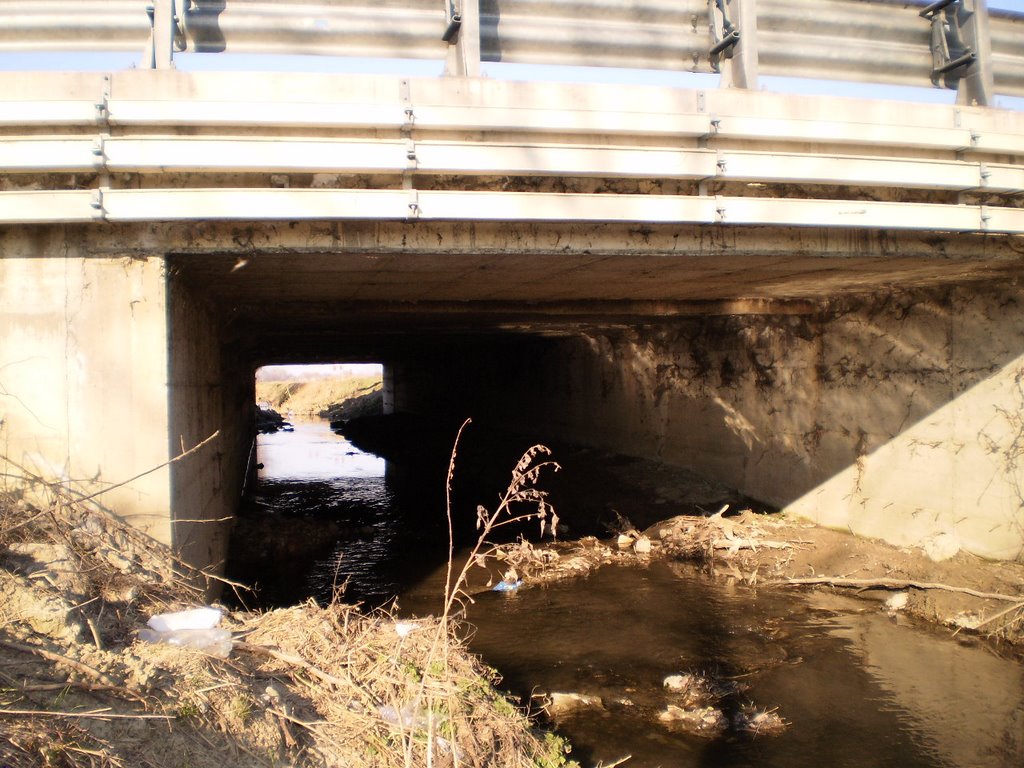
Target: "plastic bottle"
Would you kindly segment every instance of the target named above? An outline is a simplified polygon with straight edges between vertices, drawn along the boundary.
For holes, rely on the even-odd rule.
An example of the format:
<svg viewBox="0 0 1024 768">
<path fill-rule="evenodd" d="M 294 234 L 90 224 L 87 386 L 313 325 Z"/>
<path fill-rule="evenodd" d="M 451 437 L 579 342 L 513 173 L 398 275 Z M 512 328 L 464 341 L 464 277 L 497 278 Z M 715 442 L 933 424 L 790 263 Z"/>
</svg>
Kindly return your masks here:
<svg viewBox="0 0 1024 768">
<path fill-rule="evenodd" d="M 139 638 L 145 642 L 154 643 L 163 643 L 174 646 L 189 648 L 202 651 L 210 655 L 222 658 L 227 658 L 232 648 L 232 636 L 230 630 L 217 628 L 191 629 L 177 629 L 161 631 L 148 628 L 139 631 Z"/>
<path fill-rule="evenodd" d="M 182 611 L 154 615 L 147 622 L 152 629 L 159 631 L 164 631 L 188 629 L 206 629 L 216 627 L 221 620 L 222 614 L 221 609 L 210 607 L 201 607 Z"/>
</svg>

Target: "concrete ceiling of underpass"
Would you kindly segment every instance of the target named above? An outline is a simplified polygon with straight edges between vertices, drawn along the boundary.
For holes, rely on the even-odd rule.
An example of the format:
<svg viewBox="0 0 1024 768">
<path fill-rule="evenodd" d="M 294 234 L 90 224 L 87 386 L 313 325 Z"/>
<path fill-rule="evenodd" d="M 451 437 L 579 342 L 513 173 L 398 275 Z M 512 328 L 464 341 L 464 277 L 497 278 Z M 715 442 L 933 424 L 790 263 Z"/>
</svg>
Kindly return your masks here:
<svg viewBox="0 0 1024 768">
<path fill-rule="evenodd" d="M 171 254 L 168 259 L 173 275 L 216 307 L 242 344 L 249 338 L 271 357 L 337 356 L 337 350 L 349 350 L 354 358 L 379 349 L 396 349 L 416 338 L 504 333 L 538 335 L 574 334 L 584 328 L 634 324 L 668 317 L 707 314 L 794 313 L 811 311 L 818 302 L 842 295 L 1024 277 L 1024 246 L 1005 237 L 873 233 L 749 232 L 715 241 L 712 246 L 671 251 L 657 246 L 669 233 L 630 230 L 620 238 L 652 239 L 652 247 L 539 249 L 473 250 L 471 242 L 444 252 L 418 247 L 340 248 L 336 251 L 246 248 Z"/>
</svg>

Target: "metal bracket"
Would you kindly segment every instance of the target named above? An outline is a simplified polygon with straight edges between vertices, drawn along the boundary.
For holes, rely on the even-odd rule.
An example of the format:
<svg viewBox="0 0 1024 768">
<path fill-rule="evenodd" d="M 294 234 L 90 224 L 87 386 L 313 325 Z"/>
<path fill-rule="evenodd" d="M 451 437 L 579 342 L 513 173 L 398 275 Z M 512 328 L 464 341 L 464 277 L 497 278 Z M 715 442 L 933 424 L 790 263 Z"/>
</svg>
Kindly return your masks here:
<svg viewBox="0 0 1024 768">
<path fill-rule="evenodd" d="M 96 220 L 105 221 L 107 214 L 104 203 L 104 188 L 100 187 L 92 190 L 90 204 L 91 208 L 96 212 L 95 216 Z"/>
<path fill-rule="evenodd" d="M 442 40 L 447 43 L 451 44 L 457 37 L 462 25 L 462 13 L 457 0 L 446 0 L 445 6 L 446 18 L 446 30 L 442 36 Z"/>
<path fill-rule="evenodd" d="M 708 0 L 708 15 L 711 46 L 708 52 L 709 63 L 712 70 L 721 74 L 720 87 L 752 89 L 757 88 L 758 72 L 758 39 L 757 0 Z M 722 66 L 722 59 L 729 59 L 729 66 Z"/>
<path fill-rule="evenodd" d="M 992 87 L 987 7 L 986 0 L 936 0 L 918 13 L 931 23 L 932 83 L 936 86 L 959 91 L 958 100 L 962 103 L 990 104 Z"/>
<path fill-rule="evenodd" d="M 97 122 L 103 125 L 107 125 L 109 121 L 109 104 L 111 92 L 111 78 L 109 74 L 104 74 L 103 80 L 102 100 L 94 104 L 96 110 Z"/>
<path fill-rule="evenodd" d="M 405 190 L 407 199 L 407 211 L 406 220 L 415 220 L 420 218 L 421 212 L 418 195 L 418 190 L 410 187 Z"/>
<path fill-rule="evenodd" d="M 106 164 L 107 160 L 105 150 L 105 143 L 110 137 L 108 133 L 101 133 L 93 140 L 92 153 L 95 159 L 94 164 L 94 170 L 98 172 L 106 172 Z"/>
<path fill-rule="evenodd" d="M 733 48 L 740 40 L 740 31 L 730 18 L 726 0 L 708 0 L 709 25 L 712 41 L 712 46 L 709 51 L 709 58 L 712 69 L 716 72 L 720 71 L 720 58 L 732 58 Z"/>
<path fill-rule="evenodd" d="M 963 42 L 957 13 L 961 5 L 960 0 L 938 0 L 922 10 L 919 15 L 931 22 L 932 82 L 936 87 L 957 88 L 963 68 L 973 64 L 977 57 L 975 52 Z"/>
<path fill-rule="evenodd" d="M 403 108 L 404 121 L 400 129 L 403 138 L 411 137 L 411 133 L 415 126 L 415 110 L 412 101 L 411 87 L 409 79 L 404 79 L 399 82 L 399 95 Z"/>
</svg>

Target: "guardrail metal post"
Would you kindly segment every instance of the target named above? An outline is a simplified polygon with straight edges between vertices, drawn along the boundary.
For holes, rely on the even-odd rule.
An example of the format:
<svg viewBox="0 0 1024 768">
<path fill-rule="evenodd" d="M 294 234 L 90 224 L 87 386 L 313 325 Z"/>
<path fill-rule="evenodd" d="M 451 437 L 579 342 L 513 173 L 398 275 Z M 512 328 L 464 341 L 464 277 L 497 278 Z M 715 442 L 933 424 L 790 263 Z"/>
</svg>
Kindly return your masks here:
<svg viewBox="0 0 1024 768">
<path fill-rule="evenodd" d="M 721 87 L 731 87 L 753 89 L 757 88 L 758 72 L 757 18 L 756 0 L 708 0 L 709 24 L 712 40 L 709 58 L 712 68 L 721 73 Z M 729 63 L 725 68 L 721 66 L 721 59 L 727 59 Z"/>
<path fill-rule="evenodd" d="M 963 75 L 958 86 L 957 103 L 968 105 L 988 106 L 992 104 L 994 85 L 987 0 L 961 0 L 957 15 L 964 43 L 976 54 L 976 58 Z"/>
<path fill-rule="evenodd" d="M 444 0 L 446 16 L 446 28 L 442 39 L 449 43 L 444 73 L 451 76 L 480 77 L 480 23 L 479 0 Z"/>
<path fill-rule="evenodd" d="M 178 32 L 175 15 L 175 0 L 153 0 L 152 4 L 145 7 L 150 19 L 151 28 L 150 36 L 145 47 L 141 64 L 141 68 L 155 69 L 173 69 L 173 54 L 175 37 Z"/>
</svg>

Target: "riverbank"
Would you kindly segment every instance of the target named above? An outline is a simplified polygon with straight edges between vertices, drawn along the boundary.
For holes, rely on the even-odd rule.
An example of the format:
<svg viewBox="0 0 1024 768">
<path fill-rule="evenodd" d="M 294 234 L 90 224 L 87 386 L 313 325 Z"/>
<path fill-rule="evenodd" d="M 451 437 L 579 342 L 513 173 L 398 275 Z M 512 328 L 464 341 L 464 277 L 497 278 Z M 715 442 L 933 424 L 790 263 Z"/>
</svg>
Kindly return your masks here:
<svg viewBox="0 0 1024 768">
<path fill-rule="evenodd" d="M 311 602 L 265 613 L 223 610 L 220 627 L 230 633 L 231 645 L 209 653 L 163 642 L 144 642 L 139 635 L 153 615 L 199 606 L 206 577 L 175 561 L 170 552 L 105 512 L 58 495 L 48 507 L 35 508 L 10 497 L 0 498 L 0 765 L 12 768 L 35 766 L 184 766 L 226 768 L 257 766 L 402 766 L 417 765 L 568 766 L 564 741 L 533 729 L 533 722 L 494 688 L 498 676 L 466 651 L 451 625 L 432 618 L 404 623 L 388 612 L 365 613 L 338 600 L 324 608 Z"/>
<path fill-rule="evenodd" d="M 380 413 L 383 394 L 381 377 L 365 376 L 327 377 L 308 380 L 282 381 L 256 381 L 256 398 L 258 403 L 283 414 L 288 413 L 322 417 L 330 420 Z"/>
</svg>

